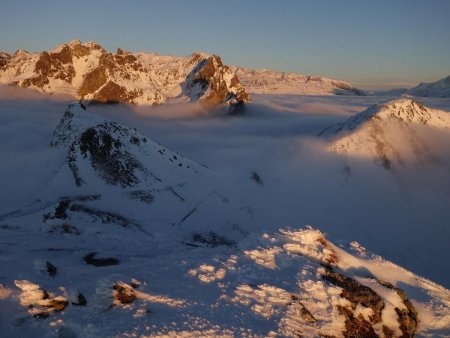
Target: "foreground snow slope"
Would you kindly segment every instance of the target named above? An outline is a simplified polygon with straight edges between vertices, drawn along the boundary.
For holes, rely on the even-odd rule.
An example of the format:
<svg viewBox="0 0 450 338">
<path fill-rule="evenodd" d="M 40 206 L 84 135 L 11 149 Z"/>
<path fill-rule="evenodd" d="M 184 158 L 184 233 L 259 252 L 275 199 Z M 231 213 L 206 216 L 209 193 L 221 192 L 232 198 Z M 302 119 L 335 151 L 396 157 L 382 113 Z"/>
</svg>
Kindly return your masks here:
<svg viewBox="0 0 450 338">
<path fill-rule="evenodd" d="M 351 337 L 356 336 L 405 337 L 449 334 L 450 320 L 449 290 L 366 251 L 358 242 L 334 244 L 321 232 L 312 228 L 269 226 L 270 231 L 262 231 L 271 211 L 268 204 L 258 205 L 258 196 L 270 193 L 262 179 L 255 172 L 247 182 L 238 181 L 197 164 L 153 141 L 132 128 L 92 113 L 81 103 L 71 103 L 53 134 L 49 160 L 41 170 L 50 171 L 50 179 L 31 201 L 0 216 L 0 334 L 9 337 L 33 336 L 86 337 L 185 335 L 190 336 L 318 336 Z"/>
<path fill-rule="evenodd" d="M 239 244 L 207 242 L 189 246 L 162 235 L 153 238 L 131 231 L 117 239 L 106 229 L 102 233 L 83 230 L 79 233 L 64 231 L 49 231 L 18 225 L 2 228 L 2 281 L 0 285 L 0 332 L 7 337 L 29 336 L 90 337 L 133 336 L 261 336 L 316 337 L 322 335 L 333 337 L 377 336 L 386 337 L 435 336 L 449 334 L 450 316 L 449 291 L 367 251 L 355 242 L 343 247 L 333 245 L 321 232 L 311 228 L 283 229 L 276 233 L 260 234 L 255 233 Z M 115 247 L 109 248 L 104 244 L 112 242 Z"/>
</svg>

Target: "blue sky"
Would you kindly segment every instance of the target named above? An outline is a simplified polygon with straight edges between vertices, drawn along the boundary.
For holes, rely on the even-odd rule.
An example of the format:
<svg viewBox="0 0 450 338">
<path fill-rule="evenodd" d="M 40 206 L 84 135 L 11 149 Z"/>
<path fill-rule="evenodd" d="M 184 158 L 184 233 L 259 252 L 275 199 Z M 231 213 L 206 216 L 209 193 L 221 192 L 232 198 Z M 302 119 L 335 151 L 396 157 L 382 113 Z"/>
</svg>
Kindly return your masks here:
<svg viewBox="0 0 450 338">
<path fill-rule="evenodd" d="M 102 0 L 57 1 L 51 0 L 33 1 L 15 0 L 2 2 L 0 14 L 0 49 L 11 52 L 21 48 L 36 51 L 51 49 L 56 45 L 76 38 L 85 41 L 95 40 L 108 50 L 114 51 L 118 47 L 133 51 L 149 51 L 163 54 L 186 55 L 198 50 L 221 55 L 226 64 L 320 75 L 349 81 L 364 88 L 382 88 L 413 85 L 419 82 L 433 81 L 450 74 L 450 0 L 423 0 L 358 1 L 316 0 L 307 1 L 295 0 L 229 0 L 225 1 L 205 0 L 106 1 Z"/>
</svg>

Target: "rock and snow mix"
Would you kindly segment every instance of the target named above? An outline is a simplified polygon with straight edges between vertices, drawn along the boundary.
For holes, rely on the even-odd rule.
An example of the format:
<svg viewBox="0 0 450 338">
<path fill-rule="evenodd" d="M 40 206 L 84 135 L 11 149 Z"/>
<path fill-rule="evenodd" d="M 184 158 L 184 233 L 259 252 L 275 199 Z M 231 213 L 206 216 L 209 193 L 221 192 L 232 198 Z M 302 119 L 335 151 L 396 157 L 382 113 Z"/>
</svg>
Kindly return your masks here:
<svg viewBox="0 0 450 338">
<path fill-rule="evenodd" d="M 69 330 L 78 336 L 121 336 L 134 335 L 151 336 L 172 335 L 199 336 L 221 335 L 331 337 L 407 337 L 445 334 L 450 324 L 450 292 L 442 287 L 407 271 L 396 265 L 366 251 L 354 250 L 353 245 L 335 246 L 320 231 L 308 227 L 301 229 L 281 229 L 276 233 L 249 236 L 237 249 L 194 248 L 172 243 L 158 243 L 159 247 L 171 245 L 175 252 L 151 256 L 124 254 L 125 262 L 112 268 L 94 269 L 61 255 L 54 259 L 62 269 L 60 278 L 43 278 L 32 273 L 26 273 L 27 277 L 52 287 L 61 289 L 63 294 L 59 297 L 28 280 L 15 280 L 13 285 L 2 288 L 2 302 L 9 301 L 12 312 L 2 311 L 2 331 L 10 336 L 19 336 L 24 332 L 46 332 L 51 336 Z M 83 290 L 83 304 L 79 304 L 80 295 L 73 290 Z M 150 243 L 135 242 L 141 248 Z"/>
<path fill-rule="evenodd" d="M 160 104 L 172 98 L 189 101 L 200 101 L 210 104 L 227 104 L 235 108 L 251 100 L 237 77 L 227 66 L 223 65 L 219 56 L 198 52 L 186 57 L 163 56 L 145 53 L 130 53 L 119 48 L 116 53 L 108 52 L 95 42 L 82 43 L 78 39 L 47 52 L 31 53 L 21 50 L 12 55 L 0 54 L 0 83 L 36 89 L 53 94 L 67 94 L 77 98 L 102 102 L 126 102 L 150 104 Z"/>
<path fill-rule="evenodd" d="M 397 99 L 386 103 L 373 106 L 366 110 L 351 117 L 345 122 L 326 129 L 321 133 L 333 139 L 329 147 L 331 151 L 350 157 L 372 158 L 379 164 L 388 170 L 400 166 L 404 166 L 410 163 L 418 165 L 442 162 L 439 155 L 440 147 L 436 147 L 433 142 L 435 138 L 430 132 L 434 130 L 445 136 L 450 133 L 450 114 L 444 111 L 426 107 L 411 99 Z"/>
<path fill-rule="evenodd" d="M 363 91 L 354 87 L 349 83 L 342 81 L 315 76 L 306 76 L 293 73 L 277 72 L 265 69 L 259 70 L 237 67 L 232 67 L 232 70 L 237 74 L 243 85 L 249 93 L 266 94 L 280 94 L 303 95 L 366 95 Z"/>
<path fill-rule="evenodd" d="M 71 103 L 55 131 L 51 145 L 52 157 L 45 165 L 53 176 L 34 199 L 23 207 L 0 215 L 0 334 L 7 337 L 33 336 L 86 337 L 137 336 L 218 336 L 392 337 L 435 336 L 448 334 L 450 325 L 450 292 L 443 287 L 408 271 L 370 252 L 356 242 L 336 246 L 319 230 L 294 224 L 292 228 L 272 226 L 271 231 L 260 231 L 268 216 L 256 202 L 239 199 L 229 187 L 233 180 L 173 152 L 131 128 L 91 113 L 80 103 Z M 401 106 L 409 123 L 421 123 L 435 112 L 411 102 L 394 102 L 386 107 Z M 258 183 L 253 174 L 239 188 L 254 196 L 261 195 L 270 183 L 264 178 L 264 184 Z"/>
</svg>

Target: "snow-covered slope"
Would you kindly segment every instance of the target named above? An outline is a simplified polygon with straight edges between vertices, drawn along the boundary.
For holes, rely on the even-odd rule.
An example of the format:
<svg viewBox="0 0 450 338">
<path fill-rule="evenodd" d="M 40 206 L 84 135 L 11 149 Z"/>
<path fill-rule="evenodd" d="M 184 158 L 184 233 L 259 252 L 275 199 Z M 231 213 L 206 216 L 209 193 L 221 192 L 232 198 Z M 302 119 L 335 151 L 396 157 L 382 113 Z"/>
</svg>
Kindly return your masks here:
<svg viewBox="0 0 450 338">
<path fill-rule="evenodd" d="M 22 219 L 26 222 L 35 219 L 42 219 L 47 226 L 76 220 L 78 231 L 93 231 L 92 221 L 102 228 L 104 223 L 119 225 L 119 232 L 130 227 L 148 234 L 159 232 L 174 234 L 179 240 L 191 240 L 192 236 L 213 231 L 219 235 L 227 234 L 231 239 L 240 238 L 239 222 L 250 222 L 250 214 L 245 210 L 246 205 L 236 206 L 222 190 L 216 173 L 168 149 L 133 129 L 89 112 L 84 104 L 77 102 L 69 105 L 54 133 L 54 137 L 51 143 L 54 153 L 54 162 L 48 166 L 55 172 L 52 178 L 36 198 L 19 209 L 0 217 L 0 221 L 10 216 Z M 221 218 L 209 227 L 205 227 L 215 215 Z M 249 179 L 249 189 L 254 185 Z"/>
<path fill-rule="evenodd" d="M 412 89 L 408 90 L 408 94 L 416 96 L 429 97 L 450 97 L 450 76 L 448 76 L 435 82 L 429 83 L 422 83 Z"/>
<path fill-rule="evenodd" d="M 311 227 L 286 228 L 272 225 L 269 231 L 261 231 L 267 220 L 261 207 L 254 203 L 255 197 L 267 192 L 261 178 L 255 172 L 247 182 L 238 181 L 239 189 L 226 190 L 234 181 L 167 149 L 134 129 L 89 112 L 89 107 L 77 102 L 69 105 L 55 131 L 50 149 L 53 155 L 41 170 L 52 171 L 51 179 L 29 202 L 0 216 L 0 337 L 47 337 L 205 336 L 370 337 L 410 337 L 414 334 L 437 336 L 448 333 L 450 322 L 450 291 L 369 252 L 356 242 L 335 245 L 321 232 Z M 232 192 L 247 196 L 243 200 Z"/>
<path fill-rule="evenodd" d="M 448 76 L 435 82 L 429 83 L 421 83 L 415 87 L 409 89 L 405 88 L 398 88 L 387 91 L 376 92 L 375 95 L 382 96 L 389 96 L 393 97 L 397 96 L 406 95 L 421 97 L 429 97 L 446 98 L 450 97 L 450 76 Z"/>
<path fill-rule="evenodd" d="M 444 133 L 450 134 L 450 113 L 444 111 L 428 108 L 411 99 L 398 99 L 382 104 L 373 106 L 366 110 L 350 118 L 345 122 L 326 129 L 321 134 L 333 139 L 328 149 L 337 153 L 351 157 L 372 158 L 386 169 L 412 162 L 421 164 L 439 161 L 436 157 L 431 143 L 433 136 L 427 132 L 431 128 Z"/>
<path fill-rule="evenodd" d="M 337 247 L 320 232 L 310 227 L 299 229 L 281 228 L 278 233 L 252 234 L 244 243 L 238 244 L 213 238 L 188 245 L 162 237 L 153 238 L 138 232 L 129 231 L 121 239 L 110 236 L 110 225 L 104 224 L 103 230 L 78 232 L 66 222 L 61 228 L 54 226 L 47 231 L 36 226 L 11 225 L 2 227 L 3 264 L 0 268 L 3 276 L 0 288 L 0 332 L 7 337 L 36 336 L 64 337 L 161 336 L 208 336 L 363 337 L 392 337 L 439 336 L 447 334 L 450 323 L 449 291 L 367 251 L 356 242 Z M 106 239 L 114 241 L 114 246 L 105 247 Z"/>
<path fill-rule="evenodd" d="M 69 43 L 61 45 L 52 50 L 39 53 L 31 53 L 21 50 L 10 56 L 6 54 L 0 54 L 0 83 L 35 88 L 43 92 L 68 94 L 74 97 L 102 102 L 125 102 L 155 104 L 163 103 L 170 98 L 178 97 L 190 101 L 201 101 L 212 104 L 240 105 L 250 101 L 250 97 L 240 83 L 238 78 L 227 66 L 223 65 L 219 56 L 198 52 L 186 57 L 162 56 L 152 53 L 130 53 L 119 48 L 115 54 L 108 52 L 95 42 L 81 43 L 78 39 Z"/>
<path fill-rule="evenodd" d="M 259 70 L 236 67 L 231 67 L 232 71 L 236 73 L 247 91 L 251 93 L 266 94 L 284 94 L 307 95 L 366 95 L 363 91 L 356 88 L 346 82 L 326 78 L 322 77 L 301 75 L 293 73 L 277 72 L 265 69 Z"/>
</svg>

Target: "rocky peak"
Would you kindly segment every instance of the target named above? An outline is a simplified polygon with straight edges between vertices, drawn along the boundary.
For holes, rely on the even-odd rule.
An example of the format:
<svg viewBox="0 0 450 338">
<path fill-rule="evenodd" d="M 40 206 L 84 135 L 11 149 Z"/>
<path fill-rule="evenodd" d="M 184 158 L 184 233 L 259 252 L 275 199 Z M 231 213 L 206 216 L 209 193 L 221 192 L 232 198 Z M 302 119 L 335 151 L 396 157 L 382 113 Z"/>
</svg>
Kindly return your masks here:
<svg viewBox="0 0 450 338">
<path fill-rule="evenodd" d="M 31 53 L 26 50 L 22 49 L 20 49 L 16 51 L 13 55 L 13 57 L 27 57 L 31 55 Z"/>
<path fill-rule="evenodd" d="M 11 58 L 11 55 L 6 52 L 2 51 L 0 51 L 0 69 L 7 64 L 8 60 Z"/>
<path fill-rule="evenodd" d="M 4 51 L 0 51 L 0 58 L 5 59 L 10 59 L 11 57 L 12 56 L 8 53 Z"/>
<path fill-rule="evenodd" d="M 96 176 L 104 183 L 122 188 L 134 186 L 140 183 L 144 185 L 153 185 L 158 182 L 162 182 L 162 177 L 173 170 L 182 171 L 195 174 L 205 170 L 198 165 L 164 148 L 141 134 L 134 128 L 128 127 L 89 112 L 83 102 L 74 102 L 69 105 L 53 135 L 52 146 L 66 149 L 67 153 L 65 160 L 73 176 L 76 186 L 82 186 L 89 183 Z M 159 169 L 158 176 L 153 170 Z"/>
<path fill-rule="evenodd" d="M 191 98 L 195 99 L 199 99 L 204 102 L 211 104 L 217 104 L 221 102 L 225 102 L 230 105 L 235 106 L 252 101 L 250 97 L 240 82 L 236 74 L 232 72 L 228 66 L 224 66 L 220 57 L 216 55 L 212 55 L 206 59 L 202 60 L 190 75 L 190 81 L 188 81 L 188 88 Z"/>
<path fill-rule="evenodd" d="M 71 40 L 68 44 L 70 47 L 74 47 L 80 45 L 81 45 L 81 41 L 77 39 L 73 39 L 75 40 Z"/>
<path fill-rule="evenodd" d="M 0 58 L 0 83 L 36 88 L 44 92 L 69 94 L 77 98 L 105 103 L 112 102 L 122 102 L 152 104 L 162 103 L 173 97 L 185 97 L 190 101 L 201 101 L 209 104 L 218 105 L 224 104 L 235 107 L 250 101 L 249 97 L 238 78 L 222 61 L 218 55 L 210 56 L 200 51 L 186 57 L 160 56 L 156 54 L 132 53 L 119 48 L 116 53 L 110 53 L 94 42 L 81 43 L 78 39 L 59 46 L 52 50 L 39 53 L 16 52 L 10 61 L 5 62 L 5 58 Z"/>
</svg>

